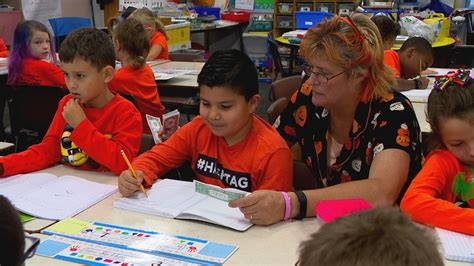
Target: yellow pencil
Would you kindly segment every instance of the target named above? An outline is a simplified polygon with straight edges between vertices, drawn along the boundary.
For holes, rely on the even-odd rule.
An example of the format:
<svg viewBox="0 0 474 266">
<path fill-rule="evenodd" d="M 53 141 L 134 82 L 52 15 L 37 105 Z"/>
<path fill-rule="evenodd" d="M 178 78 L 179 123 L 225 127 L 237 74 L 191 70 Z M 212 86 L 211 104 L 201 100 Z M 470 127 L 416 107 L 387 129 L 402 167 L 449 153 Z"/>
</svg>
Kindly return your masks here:
<svg viewBox="0 0 474 266">
<path fill-rule="evenodd" d="M 130 162 L 128 158 L 123 150 L 121 150 L 122 157 L 123 157 L 126 163 L 129 168 L 129 169 L 134 177 L 134 178 L 138 180 L 138 177 Z M 142 184 L 140 184 L 140 188 L 143 193 L 144 193 L 147 198 L 148 196 Z"/>
</svg>

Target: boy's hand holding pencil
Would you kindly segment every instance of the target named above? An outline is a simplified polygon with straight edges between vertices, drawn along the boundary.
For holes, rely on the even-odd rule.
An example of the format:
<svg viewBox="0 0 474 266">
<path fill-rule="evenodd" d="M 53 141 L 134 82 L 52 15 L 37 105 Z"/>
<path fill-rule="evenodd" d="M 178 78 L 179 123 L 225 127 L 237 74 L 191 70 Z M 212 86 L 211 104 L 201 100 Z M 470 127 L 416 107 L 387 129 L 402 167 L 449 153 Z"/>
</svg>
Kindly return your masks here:
<svg viewBox="0 0 474 266">
<path fill-rule="evenodd" d="M 118 185 L 119 187 L 119 191 L 122 195 L 127 197 L 130 196 L 138 190 L 140 190 L 144 193 L 147 198 L 148 196 L 142 184 L 144 178 L 144 174 L 141 170 L 135 171 L 130 162 L 125 154 L 123 150 L 120 151 L 122 155 L 130 170 L 123 171 L 119 177 Z"/>
</svg>

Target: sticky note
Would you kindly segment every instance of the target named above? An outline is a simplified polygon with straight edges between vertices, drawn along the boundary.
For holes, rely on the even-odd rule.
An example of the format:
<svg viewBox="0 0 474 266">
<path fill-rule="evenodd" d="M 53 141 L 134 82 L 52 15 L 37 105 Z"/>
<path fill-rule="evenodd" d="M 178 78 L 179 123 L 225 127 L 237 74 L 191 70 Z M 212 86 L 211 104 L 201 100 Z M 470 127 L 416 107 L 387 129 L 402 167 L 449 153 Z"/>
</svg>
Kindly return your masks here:
<svg viewBox="0 0 474 266">
<path fill-rule="evenodd" d="M 51 231 L 59 233 L 74 234 L 78 233 L 88 227 L 92 225 L 92 223 L 90 222 L 84 221 L 74 218 L 67 218 L 67 219 L 60 221 L 57 223 L 48 228 L 47 227 L 47 231 Z"/>
</svg>

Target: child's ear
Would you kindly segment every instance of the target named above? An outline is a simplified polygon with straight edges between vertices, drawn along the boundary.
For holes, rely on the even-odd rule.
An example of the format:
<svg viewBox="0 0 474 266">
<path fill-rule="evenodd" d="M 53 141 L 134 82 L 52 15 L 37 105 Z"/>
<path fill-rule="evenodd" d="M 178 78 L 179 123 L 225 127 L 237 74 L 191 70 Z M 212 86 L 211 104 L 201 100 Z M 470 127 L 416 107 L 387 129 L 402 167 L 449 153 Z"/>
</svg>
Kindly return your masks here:
<svg viewBox="0 0 474 266">
<path fill-rule="evenodd" d="M 417 50 L 413 47 L 408 48 L 405 52 L 405 53 L 408 59 L 409 58 L 410 58 L 415 55 L 416 51 Z"/>
<path fill-rule="evenodd" d="M 110 82 L 110 81 L 113 77 L 115 73 L 115 69 L 111 66 L 106 66 L 106 68 L 105 66 L 103 70 L 104 76 L 104 80 L 106 83 Z"/>
<path fill-rule="evenodd" d="M 113 39 L 115 48 L 118 52 L 120 49 L 120 42 L 116 39 L 115 38 Z"/>
<path fill-rule="evenodd" d="M 256 94 L 250 98 L 248 102 L 251 113 L 255 112 L 258 106 L 261 99 L 260 95 Z"/>
</svg>

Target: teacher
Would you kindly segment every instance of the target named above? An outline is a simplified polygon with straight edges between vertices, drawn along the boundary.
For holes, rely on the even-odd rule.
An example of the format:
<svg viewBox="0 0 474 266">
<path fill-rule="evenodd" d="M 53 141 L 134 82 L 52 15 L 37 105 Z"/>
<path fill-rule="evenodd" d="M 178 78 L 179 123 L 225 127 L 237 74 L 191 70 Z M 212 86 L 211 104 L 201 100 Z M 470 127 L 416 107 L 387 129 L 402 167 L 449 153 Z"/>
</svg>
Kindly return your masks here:
<svg viewBox="0 0 474 266">
<path fill-rule="evenodd" d="M 308 30 L 301 44 L 301 53 L 308 64 L 304 71 L 310 77 L 291 98 L 290 103 L 282 114 L 278 130 L 290 146 L 298 142 L 302 150 L 302 159 L 313 172 L 315 189 L 285 193 L 265 190 L 256 191 L 248 196 L 230 203 L 229 207 L 238 207 L 252 223 L 263 225 L 272 224 L 284 219 L 309 217 L 317 215 L 314 210 L 315 204 L 322 200 L 335 199 L 362 198 L 377 207 L 393 205 L 401 195 L 402 191 L 421 168 L 421 156 L 420 129 L 412 106 L 408 99 L 401 94 L 393 90 L 394 78 L 391 72 L 383 63 L 383 47 L 379 31 L 373 22 L 366 15 L 356 14 L 352 18 L 338 16 L 320 23 L 315 27 Z"/>
</svg>

